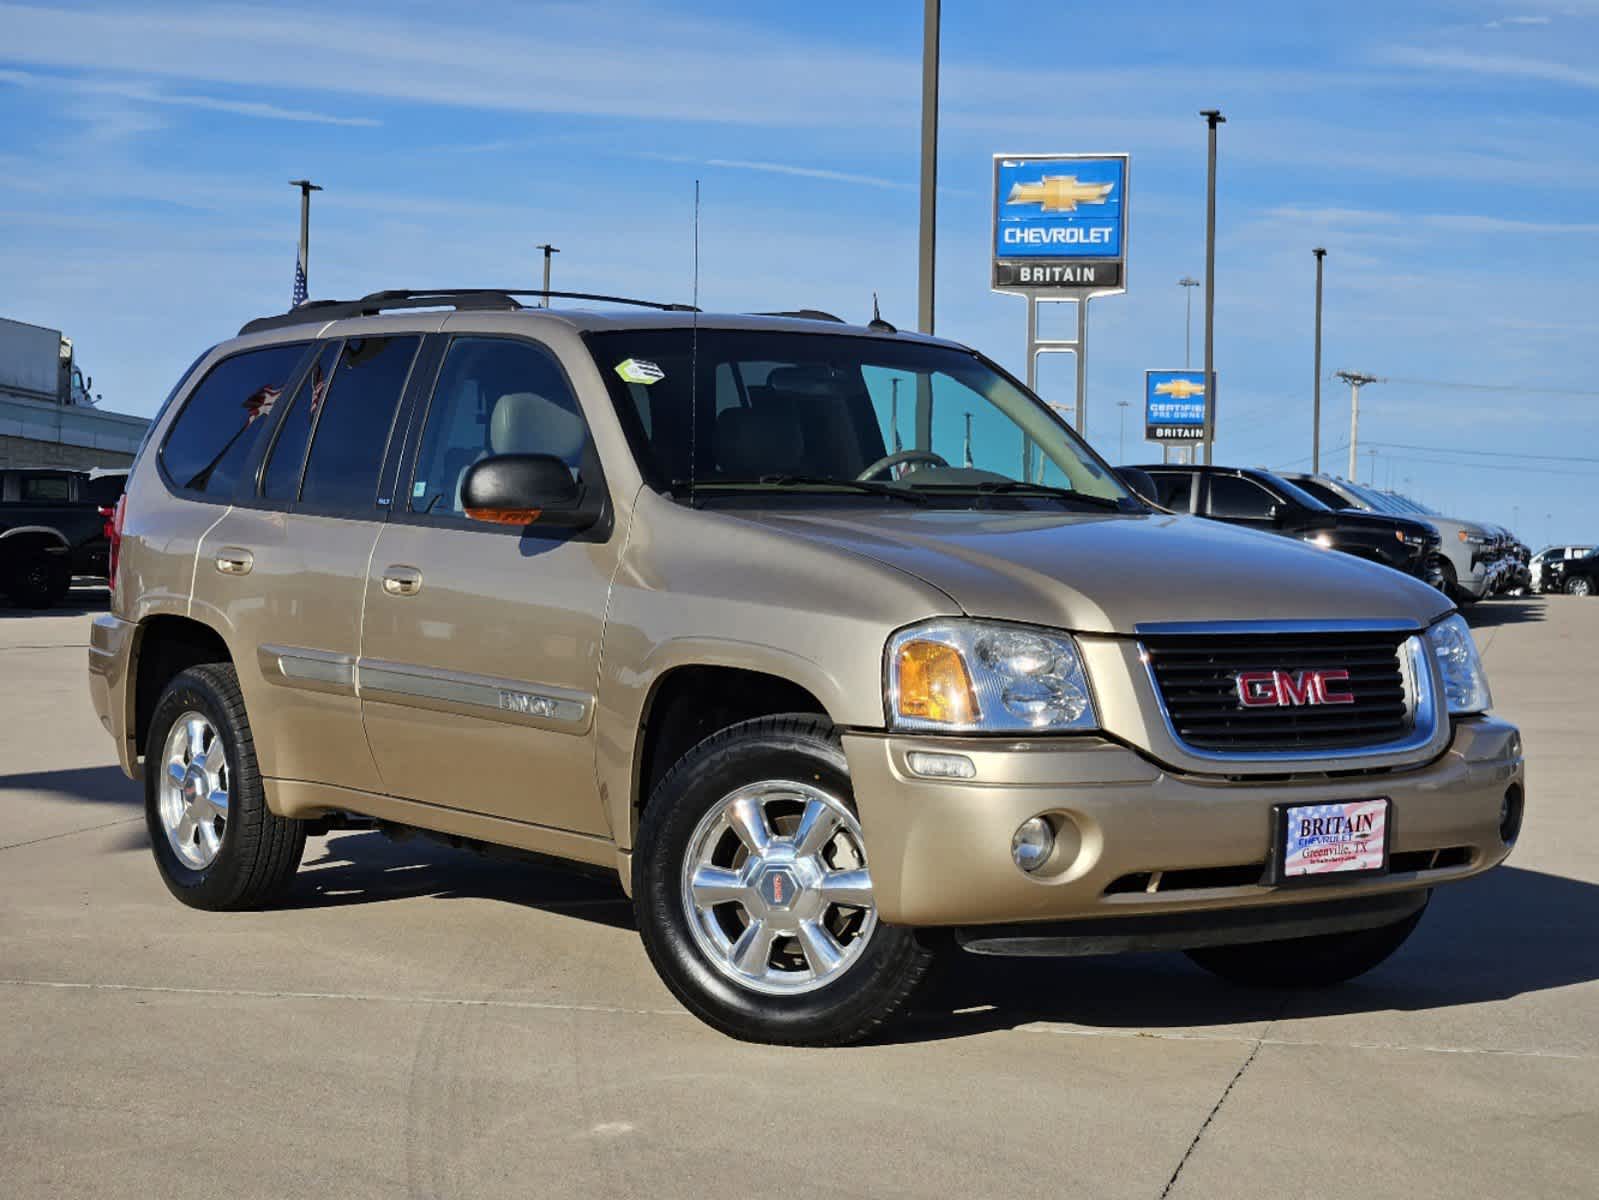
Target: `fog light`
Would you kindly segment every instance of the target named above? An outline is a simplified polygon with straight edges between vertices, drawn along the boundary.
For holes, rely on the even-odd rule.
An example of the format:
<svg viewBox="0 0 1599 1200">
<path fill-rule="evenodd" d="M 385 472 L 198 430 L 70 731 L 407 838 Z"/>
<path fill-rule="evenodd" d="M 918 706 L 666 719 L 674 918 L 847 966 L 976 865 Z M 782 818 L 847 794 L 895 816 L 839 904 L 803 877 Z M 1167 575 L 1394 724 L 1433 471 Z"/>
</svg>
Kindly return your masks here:
<svg viewBox="0 0 1599 1200">
<path fill-rule="evenodd" d="M 1507 845 L 1513 844 L 1519 836 L 1522 824 L 1524 808 L 1524 796 L 1520 784 L 1512 784 L 1506 791 L 1502 800 L 1500 818 L 1500 838 Z"/>
<path fill-rule="evenodd" d="M 1016 831 L 1013 837 L 1012 849 L 1013 859 L 1018 867 L 1028 873 L 1036 872 L 1049 860 L 1055 845 L 1055 831 L 1044 817 L 1033 817 L 1023 823 Z"/>
<path fill-rule="evenodd" d="M 972 761 L 964 755 L 913 751 L 907 754 L 907 765 L 912 772 L 923 777 L 943 779 L 974 779 L 977 773 Z"/>
</svg>

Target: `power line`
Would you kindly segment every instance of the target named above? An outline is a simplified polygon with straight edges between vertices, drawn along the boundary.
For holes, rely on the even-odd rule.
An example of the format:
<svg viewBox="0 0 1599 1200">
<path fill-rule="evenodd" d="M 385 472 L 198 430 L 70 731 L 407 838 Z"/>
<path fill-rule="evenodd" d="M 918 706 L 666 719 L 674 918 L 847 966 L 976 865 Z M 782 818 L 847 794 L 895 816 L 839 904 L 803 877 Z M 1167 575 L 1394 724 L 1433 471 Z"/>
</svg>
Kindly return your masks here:
<svg viewBox="0 0 1599 1200">
<path fill-rule="evenodd" d="M 1599 457 L 1550 455 L 1502 451 L 1477 450 L 1435 445 L 1420 445 L 1374 441 L 1367 444 L 1383 447 L 1424 451 L 1430 453 L 1445 453 L 1496 458 L 1518 458 L 1545 461 L 1599 464 Z"/>
<path fill-rule="evenodd" d="M 1590 390 L 1531 387 L 1514 384 L 1484 384 L 1401 377 L 1388 377 L 1383 382 L 1392 384 L 1447 388 L 1453 390 L 1463 390 L 1493 392 L 1505 392 L 1590 398 L 1599 398 L 1599 391 Z"/>
</svg>

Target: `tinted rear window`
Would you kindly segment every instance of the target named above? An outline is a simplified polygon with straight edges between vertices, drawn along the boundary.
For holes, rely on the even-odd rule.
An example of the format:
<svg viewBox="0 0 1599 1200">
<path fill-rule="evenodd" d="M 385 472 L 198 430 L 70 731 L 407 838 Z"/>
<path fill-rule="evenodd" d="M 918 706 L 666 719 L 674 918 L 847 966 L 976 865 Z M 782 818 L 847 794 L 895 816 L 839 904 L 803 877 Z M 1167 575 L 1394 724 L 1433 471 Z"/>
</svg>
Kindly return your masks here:
<svg viewBox="0 0 1599 1200">
<path fill-rule="evenodd" d="M 354 338 L 346 342 L 327 395 L 317 419 L 300 492 L 300 503 L 307 508 L 353 515 L 369 515 L 375 507 L 378 478 L 396 411 L 420 340 L 418 336 Z"/>
<path fill-rule="evenodd" d="M 161 449 L 160 460 L 174 485 L 224 498 L 230 496 L 246 460 L 304 352 L 306 343 L 292 343 L 243 352 L 219 362 L 191 393 Z"/>
</svg>

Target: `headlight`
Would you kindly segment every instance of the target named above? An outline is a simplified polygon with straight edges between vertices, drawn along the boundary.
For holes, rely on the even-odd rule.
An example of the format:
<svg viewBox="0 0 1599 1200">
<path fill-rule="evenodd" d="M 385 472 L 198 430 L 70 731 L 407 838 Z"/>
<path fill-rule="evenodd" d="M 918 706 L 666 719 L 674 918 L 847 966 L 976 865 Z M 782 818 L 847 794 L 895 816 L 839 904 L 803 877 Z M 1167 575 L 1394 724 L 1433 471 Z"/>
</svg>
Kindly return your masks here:
<svg viewBox="0 0 1599 1200">
<path fill-rule="evenodd" d="M 1097 728 L 1097 721 L 1077 645 L 1071 636 L 1023 626 L 966 620 L 939 620 L 908 628 L 892 636 L 887 647 L 885 669 L 889 722 L 898 729 L 995 732 L 1059 732 Z"/>
<path fill-rule="evenodd" d="M 1448 712 L 1454 715 L 1486 712 L 1491 706 L 1492 701 L 1487 678 L 1470 630 L 1462 616 L 1455 614 L 1435 624 L 1428 631 L 1428 641 L 1442 674 Z"/>
</svg>

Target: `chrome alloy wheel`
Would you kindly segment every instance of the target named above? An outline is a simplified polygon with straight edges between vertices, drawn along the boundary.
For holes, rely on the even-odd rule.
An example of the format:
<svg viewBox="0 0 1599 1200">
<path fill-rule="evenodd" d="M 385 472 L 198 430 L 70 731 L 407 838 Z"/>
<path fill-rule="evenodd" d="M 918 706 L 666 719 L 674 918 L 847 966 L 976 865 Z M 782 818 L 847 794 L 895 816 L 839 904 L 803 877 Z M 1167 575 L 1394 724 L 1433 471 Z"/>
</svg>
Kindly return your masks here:
<svg viewBox="0 0 1599 1200">
<path fill-rule="evenodd" d="M 700 820 L 689 841 L 682 872 L 682 901 L 697 946 L 720 972 L 748 989 L 767 994 L 800 994 L 833 982 L 859 959 L 875 928 L 876 914 L 860 825 L 843 801 L 809 784 L 777 780 L 748 784 L 725 797 Z"/>
<path fill-rule="evenodd" d="M 220 737 L 208 718 L 196 711 L 187 711 L 173 724 L 166 740 L 159 781 L 158 807 L 161 823 L 174 852 L 185 867 L 198 871 L 208 868 L 219 852 L 228 815 L 230 774 Z"/>
</svg>

